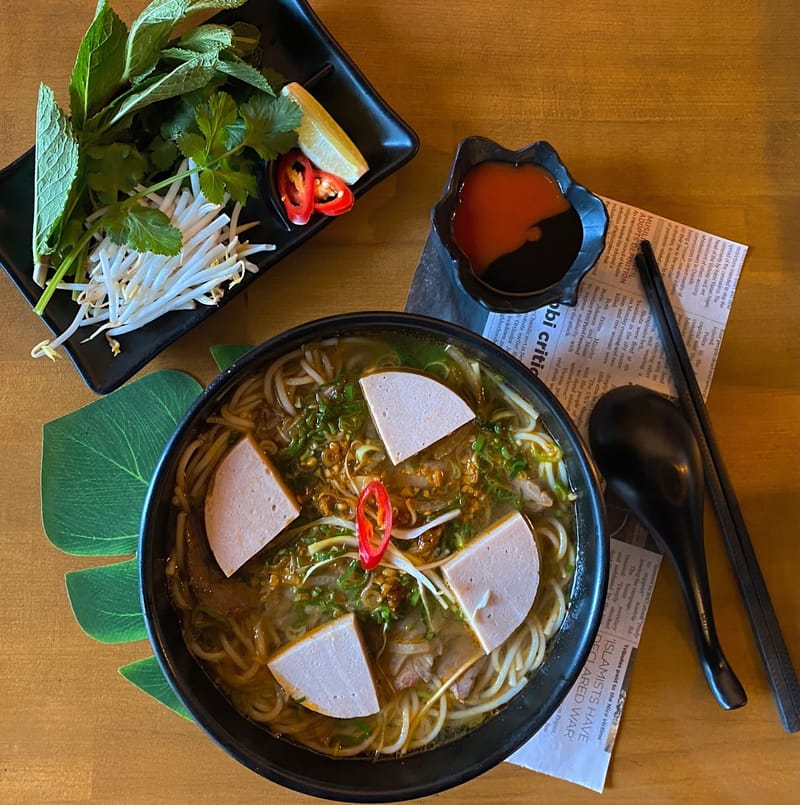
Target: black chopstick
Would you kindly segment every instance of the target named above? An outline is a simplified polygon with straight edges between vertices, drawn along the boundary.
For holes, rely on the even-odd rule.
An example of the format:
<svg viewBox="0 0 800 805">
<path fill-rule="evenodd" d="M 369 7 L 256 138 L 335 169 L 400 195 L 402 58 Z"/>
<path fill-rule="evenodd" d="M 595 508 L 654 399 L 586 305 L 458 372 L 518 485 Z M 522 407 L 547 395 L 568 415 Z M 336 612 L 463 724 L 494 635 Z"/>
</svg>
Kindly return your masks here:
<svg viewBox="0 0 800 805">
<path fill-rule="evenodd" d="M 790 657 L 737 499 L 715 440 L 705 404 L 701 393 L 650 242 L 642 241 L 635 261 L 654 315 L 681 404 L 699 443 L 708 488 L 727 549 L 773 691 L 784 728 L 789 732 L 800 731 L 800 683 Z"/>
</svg>

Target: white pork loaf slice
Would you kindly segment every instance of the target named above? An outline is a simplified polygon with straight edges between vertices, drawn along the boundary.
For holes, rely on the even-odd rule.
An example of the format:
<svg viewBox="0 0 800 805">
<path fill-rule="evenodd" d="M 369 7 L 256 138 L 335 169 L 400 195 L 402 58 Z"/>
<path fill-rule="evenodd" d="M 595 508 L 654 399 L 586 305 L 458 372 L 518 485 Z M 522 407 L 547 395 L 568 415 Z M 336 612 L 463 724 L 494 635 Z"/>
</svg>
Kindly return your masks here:
<svg viewBox="0 0 800 805">
<path fill-rule="evenodd" d="M 312 630 L 302 637 L 278 650 L 268 661 L 268 666 L 277 681 L 291 697 L 313 711 L 336 718 L 348 718 L 368 716 L 379 711 L 380 707 L 369 660 L 365 651 L 362 637 L 354 615 L 350 613 Z"/>
<path fill-rule="evenodd" d="M 360 378 L 360 384 L 373 421 L 392 461 L 396 465 L 453 432 L 458 428 L 474 419 L 475 414 L 461 397 L 442 383 L 430 377 L 408 370 L 390 370 L 367 374 Z"/>
<path fill-rule="evenodd" d="M 493 524 L 442 566 L 442 572 L 485 653 L 489 653 L 505 641 L 527 616 L 533 603 L 539 583 L 540 559 L 532 528 L 526 519 L 517 511 Z"/>
<path fill-rule="evenodd" d="M 300 509 L 294 496 L 284 483 L 273 464 L 258 446 L 254 439 L 248 433 L 227 454 L 216 469 L 205 504 L 205 523 L 209 545 L 222 571 L 229 577 L 276 536 L 299 515 Z"/>
</svg>

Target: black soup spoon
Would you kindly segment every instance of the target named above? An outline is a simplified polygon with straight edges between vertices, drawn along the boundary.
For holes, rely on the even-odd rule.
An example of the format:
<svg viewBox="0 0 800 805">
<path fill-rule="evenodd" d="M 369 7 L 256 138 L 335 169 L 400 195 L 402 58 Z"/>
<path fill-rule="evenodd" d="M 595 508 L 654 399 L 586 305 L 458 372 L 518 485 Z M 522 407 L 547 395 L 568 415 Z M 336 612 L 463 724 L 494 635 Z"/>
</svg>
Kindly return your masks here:
<svg viewBox="0 0 800 805">
<path fill-rule="evenodd" d="M 701 665 L 712 692 L 724 709 L 736 709 L 748 701 L 745 692 L 722 652 L 714 625 L 704 548 L 703 523 L 704 477 L 699 447 L 689 424 L 680 409 L 665 396 L 640 386 L 632 385 L 613 389 L 602 396 L 594 406 L 589 423 L 589 442 L 596 462 L 608 485 L 650 533 L 673 564 L 684 596 Z"/>
</svg>

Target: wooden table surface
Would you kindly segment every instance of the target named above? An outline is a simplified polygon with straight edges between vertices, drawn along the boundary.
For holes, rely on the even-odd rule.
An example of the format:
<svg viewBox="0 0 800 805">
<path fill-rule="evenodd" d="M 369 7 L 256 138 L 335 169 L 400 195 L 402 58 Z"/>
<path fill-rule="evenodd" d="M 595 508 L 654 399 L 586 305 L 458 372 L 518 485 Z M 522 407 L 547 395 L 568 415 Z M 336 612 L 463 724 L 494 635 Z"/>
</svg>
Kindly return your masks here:
<svg viewBox="0 0 800 805">
<path fill-rule="evenodd" d="M 369 308 L 401 309 L 429 226 L 429 211 L 444 183 L 455 146 L 464 135 L 483 134 L 515 148 L 543 138 L 555 145 L 575 176 L 595 191 L 749 246 L 709 398 L 710 413 L 795 664 L 800 666 L 800 302 L 799 17 L 795 0 L 632 3 L 625 0 L 588 0 L 580 5 L 546 0 L 403 0 L 313 0 L 317 13 L 381 93 L 418 133 L 422 146 L 414 161 L 359 200 L 356 209 L 268 273 L 252 289 L 162 354 L 145 371 L 180 367 L 206 383 L 214 374 L 208 346 L 224 342 L 255 343 L 290 326 L 326 314 Z M 116 667 L 147 655 L 147 644 L 100 645 L 81 632 L 67 605 L 63 573 L 86 566 L 88 560 L 63 555 L 47 542 L 40 523 L 39 468 L 42 424 L 94 399 L 68 362 L 33 361 L 28 354 L 45 330 L 7 279 L 0 277 L 0 430 L 2 490 L 0 518 L 0 802 L 312 802 L 311 798 L 282 789 L 239 766 L 192 725 L 155 703 L 116 674 Z M 605 802 L 800 802 L 800 737 L 783 731 L 715 520 L 706 511 L 707 551 L 718 627 L 726 653 L 750 697 L 745 709 L 724 713 L 711 697 L 694 656 L 674 575 L 665 563 L 660 574 L 638 654 L 604 796 Z M 94 12 L 95 0 L 4 0 L 0 23 L 0 164 L 7 164 L 32 144 L 37 87 L 44 80 L 63 104 L 76 47 Z M 478 779 L 434 799 L 439 803 L 595 802 L 596 793 L 504 763 Z M 111 0 L 128 22 L 145 6 L 144 0 Z"/>
</svg>

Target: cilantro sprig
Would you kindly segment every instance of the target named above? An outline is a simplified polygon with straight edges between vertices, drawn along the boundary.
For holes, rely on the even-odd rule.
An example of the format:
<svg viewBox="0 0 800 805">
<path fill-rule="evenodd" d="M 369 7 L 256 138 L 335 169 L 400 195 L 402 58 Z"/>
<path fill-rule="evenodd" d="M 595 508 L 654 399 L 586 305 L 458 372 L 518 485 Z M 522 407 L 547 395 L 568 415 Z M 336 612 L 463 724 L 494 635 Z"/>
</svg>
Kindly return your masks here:
<svg viewBox="0 0 800 805">
<path fill-rule="evenodd" d="M 198 107 L 196 114 L 197 131 L 188 131 L 179 136 L 177 144 L 183 155 L 191 159 L 199 170 L 200 187 L 206 197 L 214 203 L 222 203 L 225 194 L 242 203 L 256 191 L 254 160 L 247 157 L 248 148 L 262 160 L 269 161 L 293 147 L 297 140 L 296 128 L 299 124 L 301 116 L 299 108 L 285 97 L 270 98 L 262 94 L 255 95 L 239 107 L 230 95 L 220 91 L 211 96 L 207 102 Z"/>
<path fill-rule="evenodd" d="M 213 203 L 223 203 L 227 196 L 243 204 L 256 190 L 255 168 L 260 160 L 271 160 L 295 145 L 302 112 L 294 103 L 276 93 L 265 74 L 253 63 L 258 56 L 259 31 L 248 24 L 201 24 L 174 38 L 174 28 L 196 12 L 238 8 L 246 0 L 153 0 L 128 29 L 106 0 L 100 0 L 93 20 L 80 45 L 69 84 L 70 116 L 57 105 L 53 91 L 43 83 L 40 89 L 37 112 L 33 248 L 34 279 L 45 288 L 34 310 L 41 315 L 61 279 L 70 274 L 81 275 L 93 235 L 103 229 L 116 244 L 164 255 L 176 255 L 181 249 L 181 234 L 164 213 L 140 203 L 144 197 L 197 172 L 202 191 Z M 175 173 L 183 157 L 190 157 L 192 168 Z M 44 285 L 51 268 L 55 272 Z"/>
</svg>

